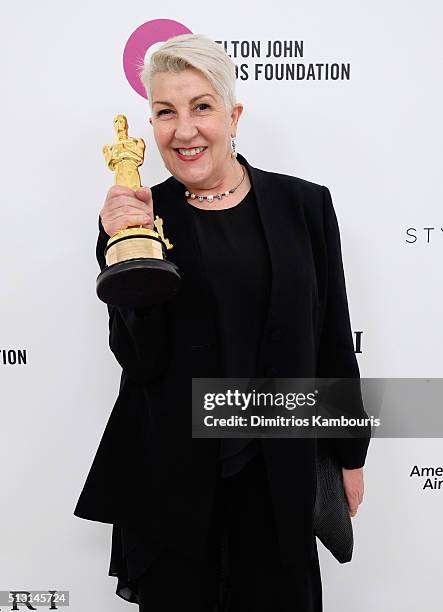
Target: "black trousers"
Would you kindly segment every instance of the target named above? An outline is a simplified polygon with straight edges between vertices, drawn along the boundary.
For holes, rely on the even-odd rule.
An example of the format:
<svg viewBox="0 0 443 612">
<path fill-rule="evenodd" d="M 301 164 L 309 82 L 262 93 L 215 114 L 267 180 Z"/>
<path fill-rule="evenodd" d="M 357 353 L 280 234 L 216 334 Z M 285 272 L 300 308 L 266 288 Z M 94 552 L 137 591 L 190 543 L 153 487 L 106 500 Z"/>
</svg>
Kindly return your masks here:
<svg viewBox="0 0 443 612">
<path fill-rule="evenodd" d="M 163 551 L 139 580 L 138 585 L 140 612 L 175 612 L 180 609 L 191 609 L 195 612 L 322 612 L 322 591 L 316 543 L 313 537 L 313 552 L 311 566 L 304 568 L 297 566 L 284 567 L 280 564 L 277 537 L 274 518 L 263 459 L 261 453 L 255 457 L 238 473 L 228 478 L 219 478 L 214 513 L 205 562 L 197 562 L 172 551 Z"/>
</svg>

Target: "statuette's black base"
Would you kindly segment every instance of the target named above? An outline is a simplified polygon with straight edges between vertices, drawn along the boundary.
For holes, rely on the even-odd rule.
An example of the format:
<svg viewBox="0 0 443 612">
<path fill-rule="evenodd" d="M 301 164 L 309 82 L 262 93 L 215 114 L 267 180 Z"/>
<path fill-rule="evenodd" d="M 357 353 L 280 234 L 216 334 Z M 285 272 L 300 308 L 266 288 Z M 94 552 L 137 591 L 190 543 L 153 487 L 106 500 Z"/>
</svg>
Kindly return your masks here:
<svg viewBox="0 0 443 612">
<path fill-rule="evenodd" d="M 116 306 L 139 308 L 161 303 L 171 298 L 178 290 L 181 279 L 176 265 L 166 260 L 147 258 L 138 258 L 120 262 L 104 268 L 97 278 L 97 295 L 105 303 Z"/>
</svg>

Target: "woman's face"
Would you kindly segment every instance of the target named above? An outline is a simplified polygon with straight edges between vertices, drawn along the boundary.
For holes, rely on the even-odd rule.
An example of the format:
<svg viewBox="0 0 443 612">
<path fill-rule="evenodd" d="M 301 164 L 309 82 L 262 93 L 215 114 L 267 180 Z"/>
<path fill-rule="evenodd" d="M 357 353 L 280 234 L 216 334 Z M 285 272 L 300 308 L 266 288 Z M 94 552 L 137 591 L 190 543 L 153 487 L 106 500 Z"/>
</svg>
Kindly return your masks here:
<svg viewBox="0 0 443 612">
<path fill-rule="evenodd" d="M 201 72 L 193 68 L 189 68 L 180 72 L 163 72 L 155 74 L 152 84 L 152 115 L 151 122 L 154 129 L 154 135 L 159 151 L 168 170 L 189 189 L 210 189 L 219 184 L 227 176 L 232 165 L 230 137 L 236 134 L 237 121 L 242 111 L 242 105 L 237 103 L 229 114 L 220 95 L 216 93 L 211 84 Z"/>
</svg>

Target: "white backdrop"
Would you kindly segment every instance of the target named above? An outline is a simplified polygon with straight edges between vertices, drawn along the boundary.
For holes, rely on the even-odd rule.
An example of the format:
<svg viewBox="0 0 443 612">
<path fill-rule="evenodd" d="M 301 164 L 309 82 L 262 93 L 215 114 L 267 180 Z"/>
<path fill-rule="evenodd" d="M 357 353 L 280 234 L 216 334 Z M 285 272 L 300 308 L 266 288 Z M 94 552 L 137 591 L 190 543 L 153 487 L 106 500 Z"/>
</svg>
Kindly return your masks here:
<svg viewBox="0 0 443 612">
<path fill-rule="evenodd" d="M 388 0 L 357 3 L 350 0 L 290 2 L 276 0 L 262 8 L 232 0 L 216 6 L 165 0 L 154 8 L 151 3 L 26 1 L 19 0 L 4 7 L 1 27 L 1 186 L 2 196 L 0 336 L 1 430 L 0 590 L 70 589 L 71 611 L 136 609 L 115 595 L 116 579 L 108 576 L 111 526 L 77 519 L 72 513 L 118 391 L 120 369 L 107 345 L 107 310 L 95 296 L 97 216 L 113 177 L 104 164 L 100 147 L 114 138 L 112 122 L 117 111 L 128 115 L 131 135 L 142 136 L 149 144 L 142 173 L 143 183 L 153 185 L 168 176 L 152 139 L 147 102 L 130 87 L 121 66 L 125 41 L 138 26 L 153 19 L 173 19 L 216 40 L 303 41 L 303 58 L 268 59 L 274 63 L 350 63 L 350 80 L 238 80 L 238 97 L 246 106 L 238 131 L 238 149 L 252 165 L 305 178 L 330 187 L 339 222 L 353 331 L 363 331 L 359 365 L 363 377 L 440 377 L 443 363 L 442 347 L 440 262 L 443 251 L 442 195 L 442 4 L 436 0 L 418 3 L 407 0 Z M 443 530 L 441 521 L 443 491 L 421 490 L 421 481 L 408 477 L 413 466 L 442 466 L 442 439 L 420 440 L 373 440 L 367 459 L 365 500 L 354 522 L 356 545 L 353 563 L 342 567 L 320 546 L 325 612 L 437 612 L 441 610 L 440 581 Z M 26 364 L 8 363 L 19 350 L 26 351 Z M 253 71 L 255 58 L 238 58 Z"/>
</svg>

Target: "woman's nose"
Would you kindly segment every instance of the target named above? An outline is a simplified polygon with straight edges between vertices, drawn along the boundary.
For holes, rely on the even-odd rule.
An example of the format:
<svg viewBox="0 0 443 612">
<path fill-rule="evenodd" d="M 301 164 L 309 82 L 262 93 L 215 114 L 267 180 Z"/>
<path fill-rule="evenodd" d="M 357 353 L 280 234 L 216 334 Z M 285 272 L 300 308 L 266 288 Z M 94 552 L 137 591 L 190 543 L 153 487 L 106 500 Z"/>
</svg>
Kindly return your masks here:
<svg viewBox="0 0 443 612">
<path fill-rule="evenodd" d="M 198 131 L 195 125 L 191 120 L 187 118 L 178 119 L 175 130 L 175 136 L 176 140 L 186 142 L 191 140 L 194 138 Z"/>
</svg>

